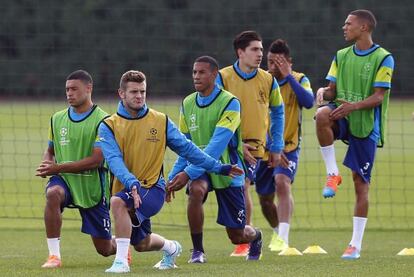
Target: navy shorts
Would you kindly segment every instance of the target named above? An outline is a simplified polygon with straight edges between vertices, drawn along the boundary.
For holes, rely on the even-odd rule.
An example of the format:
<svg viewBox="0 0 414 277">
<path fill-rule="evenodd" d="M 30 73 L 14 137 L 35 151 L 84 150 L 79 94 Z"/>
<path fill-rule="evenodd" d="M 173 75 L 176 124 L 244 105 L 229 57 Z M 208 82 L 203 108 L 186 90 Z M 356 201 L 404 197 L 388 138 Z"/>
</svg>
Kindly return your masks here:
<svg viewBox="0 0 414 277">
<path fill-rule="evenodd" d="M 163 206 L 165 199 L 165 189 L 156 185 L 150 188 L 145 188 L 141 187 L 139 190 L 139 194 L 142 202 L 138 209 L 134 209 L 133 204 L 134 206 L 133 199 L 129 190 L 125 189 L 115 195 L 123 200 L 126 204 L 130 212 L 130 216 L 132 221 L 132 231 L 130 245 L 137 245 L 151 233 L 151 223 L 150 218 L 155 215 L 160 211 Z"/>
<path fill-rule="evenodd" d="M 257 159 L 257 161 L 256 165 L 253 165 L 249 164 L 245 159 L 244 162 L 246 167 L 245 174 L 246 178 L 248 178 L 251 182 L 252 186 L 254 183 L 254 181 L 256 177 L 256 175 L 258 168 L 258 164 L 260 163 L 260 159 Z"/>
<path fill-rule="evenodd" d="M 298 162 L 299 158 L 300 148 L 287 153 L 284 153 L 289 161 L 289 165 L 287 169 L 281 166 L 277 166 L 276 168 L 267 168 L 267 161 L 260 161 L 257 171 L 255 180 L 256 186 L 256 192 L 260 195 L 268 195 L 274 193 L 275 189 L 274 176 L 278 174 L 282 174 L 290 178 L 292 184 L 293 183 L 297 170 Z"/>
<path fill-rule="evenodd" d="M 245 206 L 244 191 L 244 187 L 229 187 L 227 188 L 214 190 L 215 191 L 218 207 L 217 223 L 224 226 L 229 228 L 240 229 L 244 229 L 246 223 Z M 207 182 L 209 192 L 213 190 L 212 183 L 208 175 L 205 173 L 198 178 Z M 207 200 L 208 192 L 204 198 L 204 202 Z M 189 193 L 188 186 L 187 188 L 187 194 Z M 191 183 L 188 185 L 191 186 Z"/>
<path fill-rule="evenodd" d="M 82 232 L 90 235 L 95 238 L 111 239 L 111 224 L 108 204 L 104 196 L 101 201 L 94 207 L 90 208 L 78 208 L 82 219 L 82 225 L 81 230 Z M 73 207 L 73 200 L 71 195 L 70 190 L 65 181 L 61 176 L 55 175 L 50 178 L 46 186 L 46 190 L 51 187 L 56 186 L 62 187 L 65 193 L 65 200 L 61 207 L 61 211 L 62 213 L 65 207 Z"/>
<path fill-rule="evenodd" d="M 375 158 L 377 147 L 377 143 L 372 139 L 368 137 L 366 138 L 357 138 L 351 135 L 349 131 L 348 121 L 344 118 L 337 121 L 338 127 L 338 132 L 335 133 L 335 139 L 339 140 L 343 140 L 348 142 L 348 149 L 346 155 L 344 159 L 343 164 L 362 177 L 362 178 L 366 183 L 370 183 L 371 173 L 373 166 Z M 336 105 L 333 103 L 327 104 L 331 109 L 335 109 Z"/>
</svg>

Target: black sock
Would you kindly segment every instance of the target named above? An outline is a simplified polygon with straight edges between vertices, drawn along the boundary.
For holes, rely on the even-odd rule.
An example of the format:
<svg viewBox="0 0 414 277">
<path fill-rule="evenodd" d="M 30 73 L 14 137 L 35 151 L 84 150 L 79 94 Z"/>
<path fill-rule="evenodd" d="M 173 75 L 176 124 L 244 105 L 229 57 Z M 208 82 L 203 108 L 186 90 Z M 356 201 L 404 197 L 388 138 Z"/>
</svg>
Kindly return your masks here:
<svg viewBox="0 0 414 277">
<path fill-rule="evenodd" d="M 192 241 L 194 249 L 200 251 L 204 253 L 203 244 L 203 233 L 198 233 L 196 234 L 192 233 L 191 236 Z"/>
</svg>

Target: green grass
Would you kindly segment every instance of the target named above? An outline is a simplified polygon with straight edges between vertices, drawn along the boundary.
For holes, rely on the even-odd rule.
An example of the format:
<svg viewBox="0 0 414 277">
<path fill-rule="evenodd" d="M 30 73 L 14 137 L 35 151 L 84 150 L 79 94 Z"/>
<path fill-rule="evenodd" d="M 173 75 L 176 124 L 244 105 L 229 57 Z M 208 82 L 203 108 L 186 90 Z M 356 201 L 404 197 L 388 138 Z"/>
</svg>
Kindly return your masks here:
<svg viewBox="0 0 414 277">
<path fill-rule="evenodd" d="M 414 247 L 413 231 L 414 227 L 414 188 L 411 183 L 414 178 L 414 130 L 411 115 L 414 110 L 414 100 L 392 100 L 390 107 L 388 141 L 384 149 L 379 149 L 373 173 L 370 195 L 370 212 L 361 261 L 345 262 L 339 258 L 350 239 L 354 198 L 352 180 L 347 169 L 341 165 L 340 169 L 344 176 L 344 180 L 335 199 L 324 200 L 320 195 L 325 173 L 319 151 L 312 118 L 314 110 L 304 112 L 303 141 L 298 173 L 293 188 L 295 209 L 292 221 L 291 244 L 301 250 L 311 244 L 319 244 L 328 251 L 329 255 L 296 257 L 280 257 L 266 250 L 262 261 L 248 264 L 241 259 L 227 257 L 232 248 L 223 229 L 215 223 L 217 208 L 214 195 L 210 196 L 205 205 L 206 220 L 205 243 L 209 264 L 199 266 L 186 264 L 191 246 L 186 224 L 186 201 L 184 193 L 179 193 L 173 203 L 165 205 L 160 214 L 153 218 L 155 232 L 183 242 L 184 251 L 179 260 L 180 269 L 168 273 L 155 271 L 152 267 L 160 258 L 160 253 L 134 254 L 133 273 L 143 275 L 190 275 L 203 276 L 236 274 L 243 276 L 251 275 L 266 276 L 273 273 L 291 276 L 328 276 L 337 275 L 386 276 L 407 274 L 414 271 L 414 257 L 400 257 L 395 254 L 404 247 Z M 44 271 L 39 268 L 47 253 L 42 220 L 43 213 L 45 180 L 33 176 L 47 142 L 47 130 L 50 116 L 53 112 L 66 107 L 64 102 L 10 102 L 0 102 L 0 231 L 2 235 L 0 242 L 0 276 L 100 276 L 111 263 L 113 258 L 101 258 L 95 252 L 88 236 L 82 235 L 79 230 L 79 218 L 77 210 L 65 210 L 62 238 L 62 251 L 64 259 L 64 268 L 57 271 Z M 177 123 L 179 100 L 173 101 L 150 101 L 150 106 L 166 113 Z M 252 187 L 254 204 L 253 223 L 265 230 L 265 244 L 270 240 L 267 224 L 261 214 L 256 196 Z M 165 161 L 165 173 L 169 171 L 177 155 L 168 150 Z M 114 112 L 117 100 L 111 101 L 96 101 L 109 112 Z M 337 141 L 336 148 L 338 163 L 343 159 L 345 146 Z"/>
<path fill-rule="evenodd" d="M 400 231 L 394 232 L 371 230 L 366 232 L 361 260 L 355 261 L 344 261 L 339 258 L 350 237 L 350 231 L 316 230 L 310 230 L 292 231 L 291 240 L 296 248 L 303 250 L 311 244 L 319 244 L 327 251 L 328 255 L 311 255 L 283 257 L 265 248 L 262 260 L 255 262 L 247 262 L 242 258 L 229 257 L 232 247 L 227 238 L 224 229 L 208 228 L 205 232 L 205 248 L 209 263 L 201 265 L 186 264 L 191 246 L 187 229 L 180 227 L 168 227 L 155 225 L 152 230 L 169 238 L 178 240 L 182 243 L 184 251 L 178 259 L 179 269 L 166 272 L 161 272 L 151 267 L 161 258 L 161 252 L 133 253 L 132 276 L 228 276 L 232 275 L 243 276 L 354 276 L 402 276 L 412 274 L 414 270 L 414 256 L 395 256 L 404 247 L 414 247 L 414 242 L 412 238 L 412 231 Z M 0 276 L 109 276 L 103 272 L 113 262 L 113 257 L 103 258 L 96 253 L 88 236 L 80 233 L 79 228 L 79 222 L 70 222 L 64 225 L 61 244 L 63 263 L 63 268 L 56 270 L 44 270 L 39 267 L 46 260 L 47 250 L 44 232 L 39 221 L 26 220 L 26 227 L 20 228 L 4 227 L 4 220 L 0 220 L 2 238 L 0 242 Z M 264 236 L 265 246 L 269 241 L 271 232 L 267 231 Z M 17 226 L 23 223 L 11 223 Z"/>
</svg>

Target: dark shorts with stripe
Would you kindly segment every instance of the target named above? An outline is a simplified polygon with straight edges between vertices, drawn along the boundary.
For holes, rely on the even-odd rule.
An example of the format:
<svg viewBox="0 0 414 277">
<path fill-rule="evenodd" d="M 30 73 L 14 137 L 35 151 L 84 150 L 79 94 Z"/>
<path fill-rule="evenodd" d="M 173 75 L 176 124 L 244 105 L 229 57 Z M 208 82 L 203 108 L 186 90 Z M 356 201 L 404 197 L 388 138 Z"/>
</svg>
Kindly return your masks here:
<svg viewBox="0 0 414 277">
<path fill-rule="evenodd" d="M 208 184 L 208 191 L 210 192 L 214 190 L 216 197 L 218 208 L 217 223 L 224 226 L 229 228 L 242 229 L 245 227 L 246 223 L 245 210 L 244 187 L 230 187 L 222 189 L 213 189 L 211 181 L 209 176 L 205 173 L 197 179 L 202 180 Z M 189 187 L 193 183 L 189 183 L 187 187 L 187 194 L 189 194 Z M 203 200 L 203 204 L 207 200 L 208 192 Z"/>
<path fill-rule="evenodd" d="M 82 225 L 81 230 L 82 232 L 90 235 L 95 238 L 111 239 L 111 223 L 108 204 L 104 196 L 99 203 L 95 206 L 91 208 L 78 208 L 82 219 Z M 64 179 L 60 175 L 55 175 L 50 178 L 47 184 L 46 189 L 50 188 L 54 186 L 59 186 L 64 189 L 65 194 L 65 198 L 64 202 L 61 206 L 61 211 L 62 213 L 65 207 L 73 207 L 73 201 L 71 193 L 69 188 Z"/>
<path fill-rule="evenodd" d="M 348 121 L 344 118 L 336 121 L 338 125 L 338 130 L 335 134 L 335 139 L 347 141 L 349 145 L 344 159 L 343 164 L 362 177 L 362 178 L 366 183 L 370 183 L 371 173 L 373 166 L 375 158 L 377 147 L 377 143 L 372 139 L 368 137 L 366 138 L 358 138 L 351 135 L 349 131 L 349 126 Z M 337 106 L 333 103 L 329 103 L 327 106 L 333 110 Z"/>
<path fill-rule="evenodd" d="M 268 195 L 274 193 L 276 189 L 274 180 L 274 176 L 278 174 L 283 174 L 290 178 L 292 184 L 293 183 L 297 170 L 298 162 L 299 158 L 300 148 L 287 153 L 284 153 L 289 161 L 289 165 L 287 169 L 281 166 L 278 166 L 274 168 L 267 168 L 267 161 L 260 161 L 256 174 L 255 185 L 256 183 L 256 192 L 260 195 Z"/>
<path fill-rule="evenodd" d="M 132 231 L 130 245 L 137 245 L 145 238 L 152 233 L 151 228 L 151 222 L 150 218 L 155 215 L 160 211 L 163 206 L 165 199 L 165 189 L 156 185 L 150 188 L 145 188 L 141 187 L 139 190 L 139 194 L 142 202 L 138 209 L 134 209 L 133 199 L 129 190 L 125 189 L 115 195 L 123 200 L 126 204 L 129 210 L 130 215 L 132 222 Z"/>
</svg>

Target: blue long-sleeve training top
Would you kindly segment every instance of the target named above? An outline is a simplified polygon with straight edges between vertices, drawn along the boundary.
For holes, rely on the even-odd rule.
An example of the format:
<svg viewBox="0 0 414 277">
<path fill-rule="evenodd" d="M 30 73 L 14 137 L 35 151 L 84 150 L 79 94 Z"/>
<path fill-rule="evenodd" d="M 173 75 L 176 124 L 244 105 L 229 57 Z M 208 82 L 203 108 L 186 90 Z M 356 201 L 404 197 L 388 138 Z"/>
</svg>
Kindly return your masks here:
<svg viewBox="0 0 414 277">
<path fill-rule="evenodd" d="M 168 118 L 167 127 L 166 142 L 168 147 L 179 155 L 184 157 L 193 164 L 195 164 L 205 169 L 210 172 L 221 173 L 225 167 L 218 161 L 206 154 L 197 147 L 182 134 L 174 123 Z M 112 131 L 105 124 L 101 123 L 98 130 L 100 143 L 103 153 L 111 171 L 120 181 L 126 188 L 130 188 L 134 184 L 139 184 L 139 180 L 129 171 L 124 162 L 122 153 Z M 132 118 L 123 105 L 121 101 L 118 105 L 117 113 L 126 118 Z M 146 113 L 148 109 L 146 104 L 142 109 L 140 109 L 137 115 L 137 119 L 143 117 Z M 161 177 L 158 185 L 165 187 L 165 180 Z"/>
</svg>

